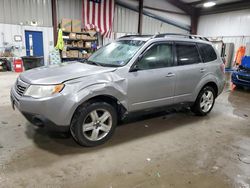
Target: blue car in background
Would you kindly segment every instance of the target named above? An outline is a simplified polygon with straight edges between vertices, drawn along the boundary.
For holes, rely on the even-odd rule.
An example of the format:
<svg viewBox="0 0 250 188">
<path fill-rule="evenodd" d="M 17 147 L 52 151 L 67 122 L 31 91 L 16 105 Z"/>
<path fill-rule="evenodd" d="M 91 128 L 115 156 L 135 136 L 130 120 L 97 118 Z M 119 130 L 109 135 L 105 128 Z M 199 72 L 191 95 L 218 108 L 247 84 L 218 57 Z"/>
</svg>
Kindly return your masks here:
<svg viewBox="0 0 250 188">
<path fill-rule="evenodd" d="M 238 69 L 233 72 L 231 78 L 233 84 L 237 86 L 246 87 L 250 88 L 250 56 L 245 56 L 242 60 L 242 64 L 240 65 Z"/>
</svg>

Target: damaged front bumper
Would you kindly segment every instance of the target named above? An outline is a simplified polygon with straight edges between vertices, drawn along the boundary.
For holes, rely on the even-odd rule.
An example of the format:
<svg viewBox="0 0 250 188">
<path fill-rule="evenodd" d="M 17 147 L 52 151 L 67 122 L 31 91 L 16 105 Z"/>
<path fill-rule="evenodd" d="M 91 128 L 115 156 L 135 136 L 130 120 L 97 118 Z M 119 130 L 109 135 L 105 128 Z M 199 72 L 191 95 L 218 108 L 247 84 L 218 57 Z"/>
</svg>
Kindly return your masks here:
<svg viewBox="0 0 250 188">
<path fill-rule="evenodd" d="M 69 131 L 70 122 L 64 121 L 65 117 L 66 117 L 68 112 L 64 106 L 63 99 L 61 95 L 56 96 L 56 97 L 44 99 L 35 99 L 31 97 L 20 96 L 15 90 L 14 86 L 11 90 L 10 95 L 11 104 L 13 109 L 18 109 L 24 116 L 28 121 L 37 126 L 42 127 L 49 128 L 47 129 L 55 131 L 64 132 Z"/>
</svg>

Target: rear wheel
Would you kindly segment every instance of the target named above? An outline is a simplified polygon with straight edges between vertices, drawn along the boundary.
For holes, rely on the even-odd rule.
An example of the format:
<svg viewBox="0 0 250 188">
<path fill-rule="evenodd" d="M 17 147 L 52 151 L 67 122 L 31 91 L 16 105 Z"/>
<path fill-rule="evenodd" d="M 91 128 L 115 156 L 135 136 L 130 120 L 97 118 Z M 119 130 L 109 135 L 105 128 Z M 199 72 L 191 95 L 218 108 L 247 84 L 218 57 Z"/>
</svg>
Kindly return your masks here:
<svg viewBox="0 0 250 188">
<path fill-rule="evenodd" d="M 74 116 L 72 121 L 70 130 L 72 135 L 76 141 L 77 142 L 81 145 L 86 146 L 96 146 L 102 144 L 108 140 L 112 135 L 114 131 L 117 124 L 117 113 L 114 107 L 111 105 L 107 103 L 103 102 L 93 102 L 84 105 L 78 108 Z"/>
<path fill-rule="evenodd" d="M 197 115 L 203 116 L 208 114 L 212 109 L 214 105 L 215 99 L 215 93 L 214 89 L 210 86 L 205 86 L 200 92 L 196 100 L 194 105 L 192 106 L 191 110 Z"/>
</svg>

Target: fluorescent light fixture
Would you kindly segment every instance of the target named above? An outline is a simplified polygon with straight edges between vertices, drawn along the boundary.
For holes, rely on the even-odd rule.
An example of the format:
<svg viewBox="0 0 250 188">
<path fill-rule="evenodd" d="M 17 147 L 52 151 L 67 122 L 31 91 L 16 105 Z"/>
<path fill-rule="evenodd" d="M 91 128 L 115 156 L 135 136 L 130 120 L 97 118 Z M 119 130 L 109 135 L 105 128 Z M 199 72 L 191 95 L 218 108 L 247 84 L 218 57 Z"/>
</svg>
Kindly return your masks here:
<svg viewBox="0 0 250 188">
<path fill-rule="evenodd" d="M 210 2 L 206 2 L 202 5 L 206 8 L 211 7 L 216 5 L 216 3 L 212 1 L 208 1 Z"/>
</svg>

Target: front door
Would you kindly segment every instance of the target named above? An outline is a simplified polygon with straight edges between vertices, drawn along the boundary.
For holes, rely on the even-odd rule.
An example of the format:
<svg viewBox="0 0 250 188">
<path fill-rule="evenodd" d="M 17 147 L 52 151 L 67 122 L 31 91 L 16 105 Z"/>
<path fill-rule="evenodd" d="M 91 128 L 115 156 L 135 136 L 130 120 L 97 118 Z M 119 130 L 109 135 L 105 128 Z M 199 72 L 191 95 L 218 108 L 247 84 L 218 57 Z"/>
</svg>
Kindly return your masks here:
<svg viewBox="0 0 250 188">
<path fill-rule="evenodd" d="M 26 55 L 29 56 L 44 56 L 43 45 L 43 33 L 40 31 L 25 31 L 25 37 L 26 51 Z"/>
<path fill-rule="evenodd" d="M 175 83 L 175 71 L 173 55 L 173 45 L 170 43 L 157 43 L 159 44 L 154 44 L 148 48 L 146 52 L 145 52 L 137 63 L 131 67 L 136 67 L 136 71 L 129 72 L 128 81 L 128 95 L 129 111 L 133 111 L 168 105 L 173 103 L 173 98 Z"/>
</svg>

